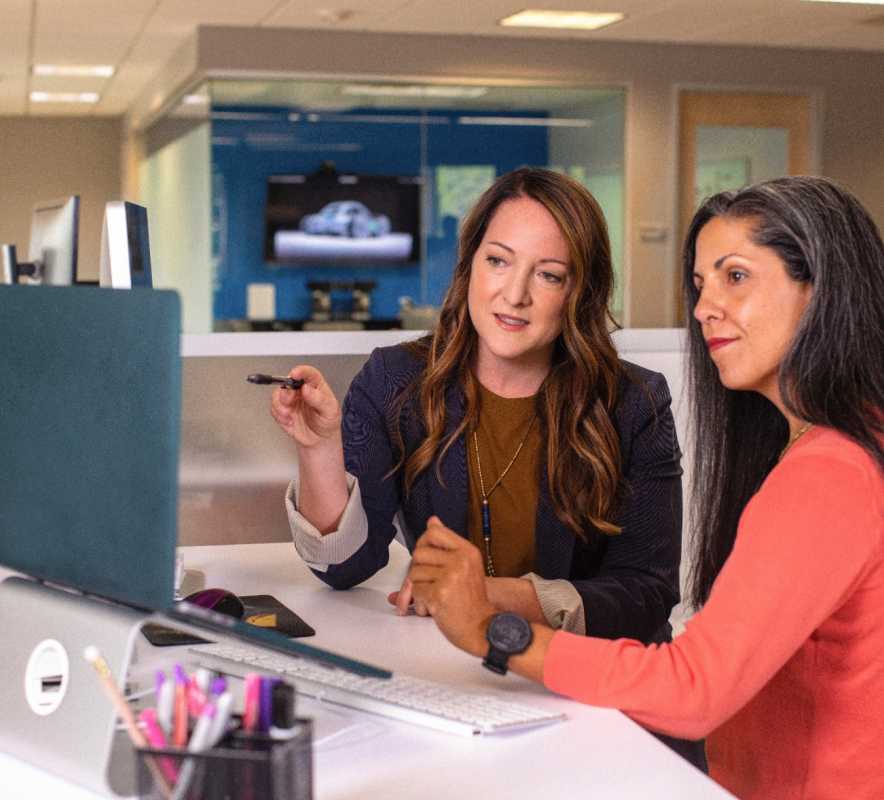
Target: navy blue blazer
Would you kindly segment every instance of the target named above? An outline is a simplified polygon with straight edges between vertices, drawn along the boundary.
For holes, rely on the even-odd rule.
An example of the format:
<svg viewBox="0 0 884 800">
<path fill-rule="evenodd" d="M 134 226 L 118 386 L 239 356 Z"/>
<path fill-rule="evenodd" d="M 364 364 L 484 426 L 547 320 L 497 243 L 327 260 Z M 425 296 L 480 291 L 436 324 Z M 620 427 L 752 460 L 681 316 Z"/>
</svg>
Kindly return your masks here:
<svg viewBox="0 0 884 800">
<path fill-rule="evenodd" d="M 682 508 L 680 455 L 667 383 L 661 375 L 623 361 L 625 371 L 613 420 L 620 438 L 623 485 L 615 519 L 623 532 L 610 537 L 594 529 L 586 530 L 585 540 L 578 538 L 556 517 L 549 497 L 543 452 L 541 456 L 540 490 L 535 525 L 536 553 L 535 572 L 545 579 L 569 579 L 583 598 L 587 634 L 607 638 L 629 637 L 648 643 L 669 640 L 668 614 L 679 599 Z M 343 435 L 346 469 L 359 480 L 362 502 L 368 521 L 368 540 L 350 559 L 315 574 L 333 588 L 345 589 L 364 581 L 388 563 L 388 548 L 395 534 L 393 518 L 401 510 L 406 544 L 412 550 L 431 515 L 437 515 L 448 527 L 466 537 L 468 492 L 467 455 L 463 435 L 454 442 L 441 463 L 442 483 L 432 466 L 417 477 L 406 501 L 401 483 L 401 470 L 389 475 L 400 456 L 395 450 L 396 398 L 421 371 L 421 362 L 402 345 L 375 350 L 350 387 L 343 405 Z M 415 450 L 425 435 L 414 405 L 406 403 L 400 423 L 406 456 Z M 460 423 L 466 410 L 461 388 L 453 386 L 446 395 L 449 432 Z"/>
</svg>

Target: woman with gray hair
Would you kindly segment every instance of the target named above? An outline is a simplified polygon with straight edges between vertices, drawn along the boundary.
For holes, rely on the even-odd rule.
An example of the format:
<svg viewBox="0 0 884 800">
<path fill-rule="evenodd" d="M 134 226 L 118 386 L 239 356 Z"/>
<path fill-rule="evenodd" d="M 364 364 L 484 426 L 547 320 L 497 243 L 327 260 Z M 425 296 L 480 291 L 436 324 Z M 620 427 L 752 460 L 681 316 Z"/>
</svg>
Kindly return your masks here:
<svg viewBox="0 0 884 800">
<path fill-rule="evenodd" d="M 692 598 L 699 610 L 674 642 L 648 646 L 634 640 L 579 637 L 497 613 L 484 597 L 480 553 L 433 519 L 415 551 L 410 575 L 416 597 L 425 604 L 443 633 L 461 649 L 494 660 L 563 694 L 591 704 L 615 707 L 652 729 L 680 737 L 706 737 L 711 776 L 741 798 L 884 798 L 884 463 L 884 246 L 874 222 L 852 195 L 825 179 L 794 176 L 711 197 L 696 213 L 684 247 L 684 289 L 692 317 L 689 328 L 697 474 L 694 485 L 696 546 Z"/>
</svg>

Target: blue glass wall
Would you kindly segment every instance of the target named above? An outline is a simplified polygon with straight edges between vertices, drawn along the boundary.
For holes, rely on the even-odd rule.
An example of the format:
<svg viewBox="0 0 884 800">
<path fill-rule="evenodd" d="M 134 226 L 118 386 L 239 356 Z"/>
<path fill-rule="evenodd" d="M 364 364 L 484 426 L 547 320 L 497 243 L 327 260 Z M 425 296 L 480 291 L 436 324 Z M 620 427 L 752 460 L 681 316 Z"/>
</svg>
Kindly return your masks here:
<svg viewBox="0 0 884 800">
<path fill-rule="evenodd" d="M 301 109 L 213 107 L 212 116 L 214 311 L 215 320 L 243 319 L 246 315 L 246 288 L 249 283 L 274 283 L 276 288 L 277 319 L 302 319 L 310 316 L 310 298 L 306 283 L 318 280 L 375 280 L 371 311 L 374 318 L 395 318 L 400 296 L 410 296 L 417 302 L 439 304 L 450 279 L 456 255 L 457 215 L 444 213 L 450 202 L 439 204 L 438 173 L 452 167 L 481 167 L 479 174 L 499 175 L 523 165 L 547 165 L 549 156 L 548 133 L 544 126 L 458 125 L 458 112 L 407 110 L 351 109 L 339 114 Z M 311 174 L 325 162 L 333 162 L 338 172 L 383 175 L 424 175 L 424 211 L 423 276 L 421 264 L 395 265 L 365 264 L 353 265 L 303 264 L 283 266 L 266 263 L 263 253 L 264 219 L 267 177 L 284 173 Z M 493 117 L 505 116 L 495 110 Z"/>
</svg>

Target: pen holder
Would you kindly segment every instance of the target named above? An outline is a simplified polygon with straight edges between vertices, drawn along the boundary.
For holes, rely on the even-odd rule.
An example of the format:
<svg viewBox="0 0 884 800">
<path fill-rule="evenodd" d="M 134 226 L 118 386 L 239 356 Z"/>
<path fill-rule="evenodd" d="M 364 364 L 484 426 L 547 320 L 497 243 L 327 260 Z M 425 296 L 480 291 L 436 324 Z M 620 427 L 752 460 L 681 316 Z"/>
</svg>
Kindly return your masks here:
<svg viewBox="0 0 884 800">
<path fill-rule="evenodd" d="M 231 732 L 217 747 L 201 752 L 192 753 L 178 749 L 139 749 L 135 750 L 139 797 L 151 800 L 312 800 L 312 722 L 308 719 L 298 719 L 288 738 L 282 739 L 260 734 L 248 734 L 238 730 Z"/>
</svg>

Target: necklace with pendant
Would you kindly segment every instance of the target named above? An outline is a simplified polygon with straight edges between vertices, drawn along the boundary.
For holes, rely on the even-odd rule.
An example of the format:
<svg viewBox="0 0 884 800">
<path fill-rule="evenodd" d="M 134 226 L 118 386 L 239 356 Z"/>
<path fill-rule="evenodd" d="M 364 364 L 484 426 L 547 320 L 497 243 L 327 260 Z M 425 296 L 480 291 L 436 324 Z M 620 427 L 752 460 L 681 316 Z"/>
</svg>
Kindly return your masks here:
<svg viewBox="0 0 884 800">
<path fill-rule="evenodd" d="M 473 440 L 480 484 L 481 498 L 482 533 L 485 547 L 486 565 L 487 576 L 494 577 L 495 573 L 491 549 L 492 533 L 489 500 L 491 495 L 500 484 L 518 457 L 526 441 L 536 418 L 536 414 L 531 420 L 515 452 L 507 465 L 490 488 L 486 492 L 480 457 L 477 433 L 474 428 L 473 433 Z"/>
</svg>

